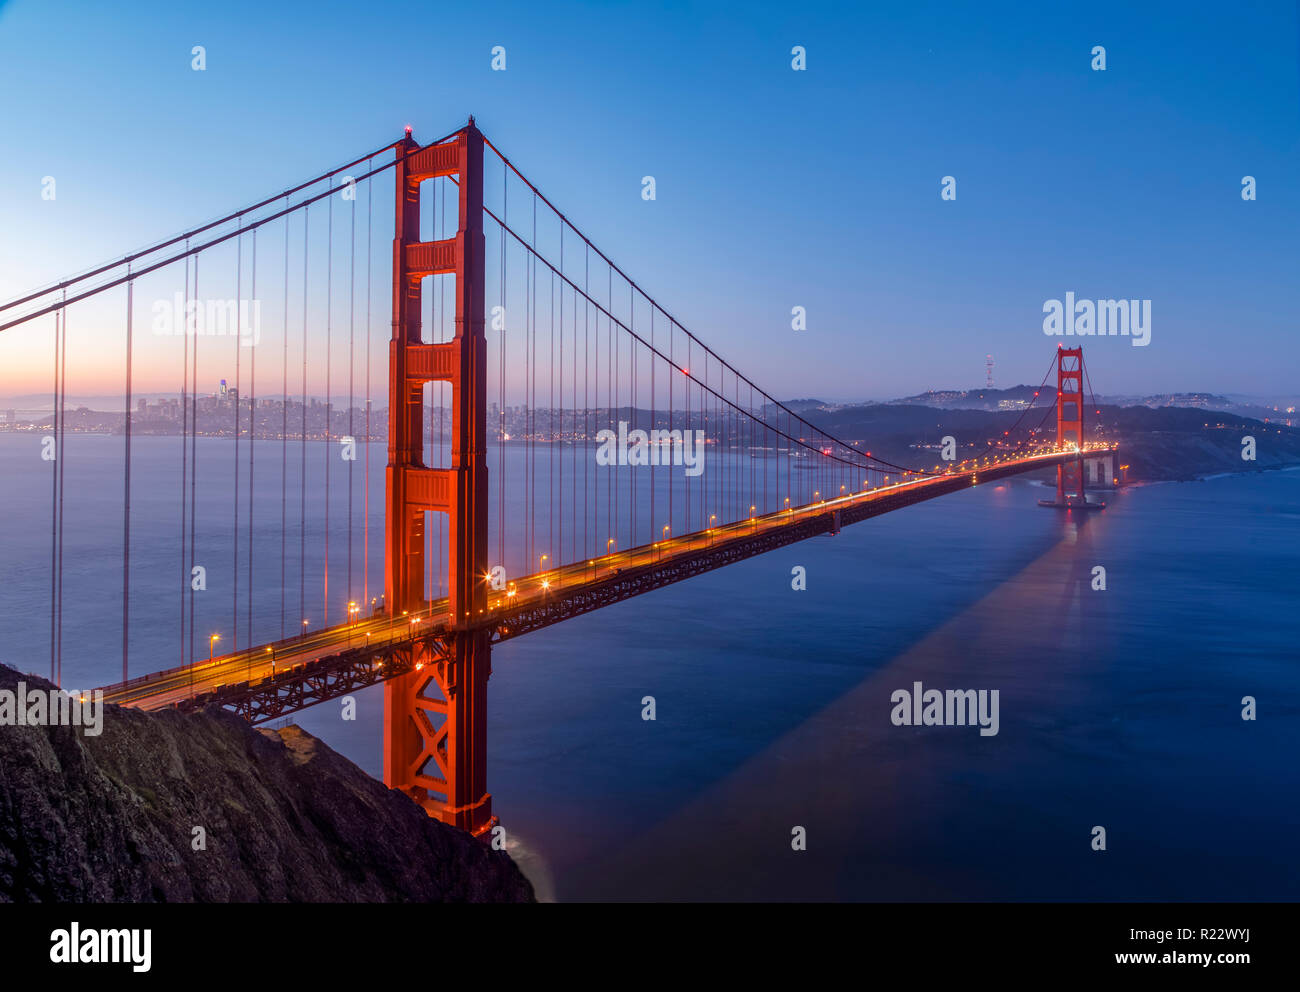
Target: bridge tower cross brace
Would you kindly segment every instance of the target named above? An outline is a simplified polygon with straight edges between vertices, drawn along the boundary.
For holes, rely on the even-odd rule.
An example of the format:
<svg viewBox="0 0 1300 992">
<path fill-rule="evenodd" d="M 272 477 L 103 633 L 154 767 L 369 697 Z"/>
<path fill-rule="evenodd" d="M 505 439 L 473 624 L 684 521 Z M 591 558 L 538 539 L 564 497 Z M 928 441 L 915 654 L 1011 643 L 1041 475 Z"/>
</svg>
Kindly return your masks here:
<svg viewBox="0 0 1300 992">
<path fill-rule="evenodd" d="M 383 772 L 386 785 L 403 790 L 439 820 L 481 835 L 496 824 L 486 786 L 486 688 L 491 665 L 489 632 L 472 629 L 470 621 L 486 607 L 488 500 L 486 444 L 485 244 L 483 228 L 483 138 L 471 117 L 466 127 L 445 142 L 420 147 L 408 133 L 397 146 L 392 335 L 390 349 L 388 466 L 386 472 L 385 605 L 395 623 L 408 623 L 429 607 L 425 581 L 425 513 L 442 512 L 449 516 L 448 576 L 450 632 L 440 648 L 416 641 L 416 670 L 385 683 Z M 458 184 L 458 228 L 453 238 L 420 242 L 420 184 L 441 177 L 455 177 Z M 425 466 L 424 383 L 448 382 L 452 401 L 451 459 L 447 468 Z M 454 275 L 455 331 L 452 341 L 428 344 L 422 338 L 421 303 L 425 277 Z"/>
<path fill-rule="evenodd" d="M 1082 348 L 1067 349 L 1058 347 L 1057 423 L 1056 436 L 1059 450 L 1068 450 L 1072 443 L 1080 452 L 1078 459 L 1058 464 L 1056 503 L 1063 504 L 1069 495 L 1081 501 L 1085 499 L 1085 479 L 1083 455 L 1083 437 Z"/>
</svg>

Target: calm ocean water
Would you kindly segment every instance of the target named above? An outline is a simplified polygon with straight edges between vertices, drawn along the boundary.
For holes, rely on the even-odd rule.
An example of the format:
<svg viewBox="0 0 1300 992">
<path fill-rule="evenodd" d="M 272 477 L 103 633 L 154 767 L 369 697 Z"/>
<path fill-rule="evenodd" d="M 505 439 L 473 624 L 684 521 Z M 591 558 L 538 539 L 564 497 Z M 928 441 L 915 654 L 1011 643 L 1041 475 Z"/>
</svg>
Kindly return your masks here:
<svg viewBox="0 0 1300 992">
<path fill-rule="evenodd" d="M 1300 566 L 1300 471 L 1133 488 L 1110 498 L 1108 510 L 1080 521 L 1034 505 L 1042 490 L 1025 480 L 954 494 L 682 583 L 497 647 L 489 697 L 489 786 L 515 852 L 545 898 L 572 899 L 1169 900 L 1300 899 L 1295 839 L 1300 822 L 1300 624 L 1293 588 Z M 63 684 L 78 687 L 114 681 L 121 672 L 121 438 L 68 437 Z M 33 435 L 0 435 L 1 661 L 23 670 L 49 673 L 50 474 Z M 176 627 L 181 595 L 178 439 L 137 438 L 133 472 L 132 673 L 175 664 L 184 646 Z M 197 626 L 201 652 L 210 627 L 231 638 L 231 442 L 201 441 L 199 560 L 210 567 Z M 279 442 L 259 446 L 253 621 L 259 638 L 278 637 L 281 619 Z M 982 738 L 974 727 L 894 727 L 889 696 L 919 680 L 927 688 L 1000 690 L 1000 733 Z M 356 722 L 343 722 L 336 702 L 299 714 L 296 721 L 373 774 L 379 774 L 382 694 L 360 692 Z M 331 581 L 344 585 L 346 491 L 332 478 Z M 285 611 L 289 628 L 300 622 L 297 531 L 291 534 Z M 323 474 L 309 445 L 309 520 L 322 520 Z M 308 527 L 307 573 L 314 574 L 324 549 L 320 525 Z M 383 492 L 382 445 L 372 448 L 372 493 Z M 321 612 L 319 582 L 303 592 L 314 627 Z M 292 462 L 288 518 L 296 528 L 298 464 Z M 360 542 L 354 546 L 354 599 L 362 592 Z M 1258 720 L 1242 721 L 1242 696 L 1257 699 Z M 655 696 L 657 720 L 642 721 L 642 697 Z M 1107 590 L 1091 589 L 1093 566 L 1106 567 Z M 791 589 L 793 567 L 807 569 L 807 591 Z M 1106 828 L 1107 850 L 1091 850 L 1093 827 Z M 807 851 L 791 850 L 793 828 L 806 828 Z M 372 595 L 382 584 L 381 562 L 371 562 Z"/>
</svg>

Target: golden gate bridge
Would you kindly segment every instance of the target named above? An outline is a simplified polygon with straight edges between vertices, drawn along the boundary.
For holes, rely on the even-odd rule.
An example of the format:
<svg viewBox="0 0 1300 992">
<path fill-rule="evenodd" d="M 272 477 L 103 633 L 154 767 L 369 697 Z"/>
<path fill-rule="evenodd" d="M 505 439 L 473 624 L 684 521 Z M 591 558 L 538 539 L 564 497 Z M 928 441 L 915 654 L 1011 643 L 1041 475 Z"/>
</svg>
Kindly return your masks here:
<svg viewBox="0 0 1300 992">
<path fill-rule="evenodd" d="M 1084 434 L 1085 376 L 1081 349 L 1058 348 L 1032 401 L 982 456 L 928 468 L 898 464 L 815 426 L 711 349 L 602 252 L 470 120 L 464 127 L 422 146 L 411 135 L 253 205 L 0 306 L 0 329 L 53 327 L 54 452 L 51 486 L 50 679 L 61 684 L 68 329 L 73 308 L 117 291 L 126 297 L 120 344 L 124 351 L 121 680 L 104 688 L 106 701 L 146 709 L 224 706 L 258 723 L 379 683 L 384 685 L 383 778 L 444 821 L 482 835 L 495 821 L 487 785 L 486 698 L 493 645 L 732 563 L 932 498 L 1034 470 L 1057 469 L 1057 505 L 1085 509 L 1085 463 L 1114 449 Z M 181 367 L 177 561 L 177 664 L 132 676 L 130 629 L 143 609 L 149 623 L 170 623 L 154 604 L 133 603 L 131 549 L 171 539 L 132 516 L 134 299 L 142 279 L 175 278 L 179 268 L 184 327 L 174 343 Z M 197 329 L 214 259 L 233 245 L 236 302 L 269 286 L 280 297 L 281 327 L 268 336 L 236 305 L 232 354 L 236 384 L 229 407 L 234 472 L 205 486 L 230 484 L 230 647 L 218 655 L 219 635 L 198 630 L 194 571 L 215 541 L 200 505 L 200 350 L 231 346 Z M 355 458 L 335 467 L 336 440 L 367 447 L 373 438 L 370 349 L 376 181 L 391 181 L 394 200 L 382 538 L 383 588 L 370 595 L 372 517 L 368 458 L 358 501 Z M 308 570 L 308 441 L 324 444 L 323 569 Z M 335 258 L 347 258 L 348 405 L 341 416 L 333 408 L 336 292 Z M 330 549 L 332 470 L 346 487 L 346 548 Z M 605 465 L 592 456 L 592 439 L 635 436 L 638 450 Z M 325 365 L 324 430 L 309 425 L 309 370 Z M 312 282 L 313 229 L 318 240 L 325 236 L 324 319 L 311 314 L 323 280 Z M 664 478 L 694 438 L 703 439 L 701 472 Z M 278 512 L 278 549 L 255 540 L 254 521 Z M 357 335 L 364 347 L 365 406 L 356 407 Z M 254 611 L 268 595 L 279 598 L 279 631 Z M 254 488 L 260 470 L 279 479 L 279 495 Z M 291 440 L 300 490 L 290 499 Z M 364 274 L 363 320 L 357 320 L 357 283 Z M 356 249 L 364 189 L 364 251 Z M 310 630 L 308 599 L 324 620 Z"/>
</svg>

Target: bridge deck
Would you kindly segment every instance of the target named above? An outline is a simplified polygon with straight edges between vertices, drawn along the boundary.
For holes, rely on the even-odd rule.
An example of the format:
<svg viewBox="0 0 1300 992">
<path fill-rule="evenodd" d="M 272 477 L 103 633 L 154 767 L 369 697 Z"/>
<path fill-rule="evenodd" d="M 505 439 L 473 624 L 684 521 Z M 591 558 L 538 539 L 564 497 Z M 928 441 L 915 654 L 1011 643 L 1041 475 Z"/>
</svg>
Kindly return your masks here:
<svg viewBox="0 0 1300 992">
<path fill-rule="evenodd" d="M 536 573 L 512 582 L 508 591 L 490 593 L 488 608 L 478 617 L 462 617 L 462 626 L 491 628 L 493 641 L 508 639 L 746 558 L 941 495 L 1078 458 L 1078 452 L 1054 452 L 990 460 L 980 468 L 925 477 L 775 512 Z M 376 615 L 292 638 L 161 671 L 104 688 L 105 701 L 151 710 L 174 706 L 188 709 L 210 704 L 232 706 L 252 722 L 261 722 L 402 674 L 444 655 L 447 633 L 455 627 L 447 599 L 439 599 L 416 615 Z M 1112 449 L 1091 445 L 1085 454 Z"/>
</svg>

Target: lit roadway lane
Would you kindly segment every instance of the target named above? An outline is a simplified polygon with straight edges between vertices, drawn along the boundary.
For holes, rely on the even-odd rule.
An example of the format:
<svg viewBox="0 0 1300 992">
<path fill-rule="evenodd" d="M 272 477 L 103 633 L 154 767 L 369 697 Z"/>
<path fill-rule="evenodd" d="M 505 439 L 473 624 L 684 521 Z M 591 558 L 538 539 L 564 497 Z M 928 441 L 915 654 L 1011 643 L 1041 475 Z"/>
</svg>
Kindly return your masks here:
<svg viewBox="0 0 1300 992">
<path fill-rule="evenodd" d="M 271 675 L 282 674 L 309 662 L 354 647 L 369 645 L 377 646 L 409 640 L 412 627 L 428 628 L 429 623 L 446 622 L 446 599 L 431 603 L 431 610 L 418 615 L 395 618 L 379 615 L 327 628 L 274 643 L 197 661 L 193 666 L 184 665 L 104 688 L 105 700 L 111 703 L 133 705 L 152 710 L 228 685 L 244 682 L 256 683 Z"/>
<path fill-rule="evenodd" d="M 286 639 L 155 673 L 104 688 L 105 701 L 153 710 L 163 708 L 203 693 L 245 682 L 254 685 L 271 676 L 282 675 L 305 664 L 355 647 L 378 647 L 410 641 L 413 636 L 451 624 L 446 598 L 431 602 L 419 613 L 395 617 L 379 614 Z M 539 572 L 508 583 L 506 591 L 493 591 L 481 620 L 490 622 L 495 614 L 635 568 L 652 565 L 740 537 L 778 530 L 812 516 L 931 486 L 960 474 L 978 478 L 980 470 L 1022 464 L 1024 471 L 1059 460 L 1060 452 L 1053 449 L 1038 454 L 995 457 L 955 466 L 950 470 L 786 509 L 676 537 L 664 530 L 660 541 L 623 551 L 613 548 L 603 556 Z"/>
</svg>

